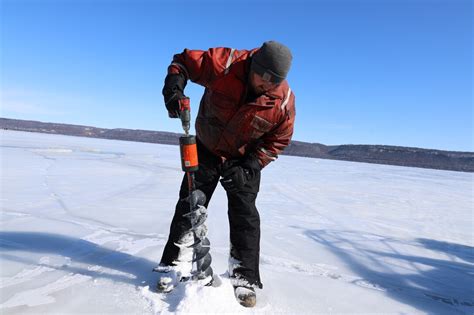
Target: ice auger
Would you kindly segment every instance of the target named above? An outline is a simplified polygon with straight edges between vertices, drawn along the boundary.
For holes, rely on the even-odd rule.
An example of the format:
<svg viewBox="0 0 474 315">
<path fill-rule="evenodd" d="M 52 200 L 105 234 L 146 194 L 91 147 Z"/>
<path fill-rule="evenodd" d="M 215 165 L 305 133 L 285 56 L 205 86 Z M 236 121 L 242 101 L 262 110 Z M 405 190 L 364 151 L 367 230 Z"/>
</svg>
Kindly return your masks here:
<svg viewBox="0 0 474 315">
<path fill-rule="evenodd" d="M 189 195 L 186 201 L 190 204 L 189 212 L 184 215 L 190 222 L 191 226 L 190 230 L 186 231 L 175 244 L 181 249 L 176 262 L 192 262 L 191 279 L 203 281 L 204 284 L 212 284 L 213 271 L 211 267 L 210 243 L 207 237 L 207 227 L 205 223 L 207 216 L 207 209 L 205 208 L 206 198 L 205 194 L 200 190 L 195 187 L 194 173 L 199 169 L 196 139 L 196 137 L 189 134 L 191 117 L 190 112 L 190 99 L 186 97 L 179 100 L 180 108 L 180 117 L 185 135 L 179 138 L 180 147 L 182 170 L 186 173 L 188 184 Z"/>
</svg>

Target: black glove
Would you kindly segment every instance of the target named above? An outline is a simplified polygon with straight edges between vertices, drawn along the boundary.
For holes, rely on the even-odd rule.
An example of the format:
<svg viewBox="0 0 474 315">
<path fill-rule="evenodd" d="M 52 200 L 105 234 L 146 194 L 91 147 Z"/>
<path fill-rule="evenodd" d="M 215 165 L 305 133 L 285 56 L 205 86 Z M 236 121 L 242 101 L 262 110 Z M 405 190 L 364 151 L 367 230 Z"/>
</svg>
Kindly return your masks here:
<svg viewBox="0 0 474 315">
<path fill-rule="evenodd" d="M 165 79 L 165 84 L 162 93 L 164 97 L 165 105 L 171 118 L 178 118 L 180 115 L 180 111 L 179 100 L 184 97 L 184 89 L 186 85 L 186 80 L 183 74 L 168 74 Z"/>
<path fill-rule="evenodd" d="M 245 185 L 245 184 L 253 179 L 261 169 L 261 167 L 255 157 L 249 157 L 241 161 L 237 160 L 227 160 L 221 167 L 221 176 L 223 177 L 220 181 L 222 185 L 227 192 L 234 193 L 242 189 Z"/>
</svg>

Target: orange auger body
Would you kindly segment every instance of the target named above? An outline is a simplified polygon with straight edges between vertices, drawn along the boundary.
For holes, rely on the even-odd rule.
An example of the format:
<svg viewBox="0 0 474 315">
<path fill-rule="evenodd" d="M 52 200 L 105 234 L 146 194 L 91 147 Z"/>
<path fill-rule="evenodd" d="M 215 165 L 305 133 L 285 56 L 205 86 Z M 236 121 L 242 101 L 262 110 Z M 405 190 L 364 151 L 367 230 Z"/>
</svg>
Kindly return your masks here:
<svg viewBox="0 0 474 315">
<path fill-rule="evenodd" d="M 190 110 L 190 99 L 186 97 L 179 100 L 180 108 L 180 117 L 182 124 L 183 129 L 185 132 L 185 136 L 180 137 L 180 150 L 181 154 L 182 170 L 187 173 L 194 172 L 198 170 L 198 156 L 197 151 L 196 140 L 195 136 L 189 135 L 190 123 L 191 119 Z"/>
<path fill-rule="evenodd" d="M 180 138 L 180 150 L 181 154 L 182 170 L 185 172 L 194 172 L 198 170 L 198 156 L 197 151 L 196 140 L 195 136 L 184 136 Z"/>
</svg>

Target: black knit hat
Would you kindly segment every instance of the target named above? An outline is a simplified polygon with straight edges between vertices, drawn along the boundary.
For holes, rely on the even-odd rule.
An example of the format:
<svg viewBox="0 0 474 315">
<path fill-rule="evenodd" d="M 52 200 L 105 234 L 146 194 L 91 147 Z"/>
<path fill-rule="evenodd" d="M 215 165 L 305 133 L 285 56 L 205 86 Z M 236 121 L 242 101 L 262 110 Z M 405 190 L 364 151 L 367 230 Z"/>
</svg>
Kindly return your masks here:
<svg viewBox="0 0 474 315">
<path fill-rule="evenodd" d="M 277 83 L 281 83 L 286 77 L 291 66 L 292 56 L 290 49 L 286 46 L 275 41 L 267 41 L 262 46 L 252 57 L 251 69 L 265 79 Z"/>
</svg>

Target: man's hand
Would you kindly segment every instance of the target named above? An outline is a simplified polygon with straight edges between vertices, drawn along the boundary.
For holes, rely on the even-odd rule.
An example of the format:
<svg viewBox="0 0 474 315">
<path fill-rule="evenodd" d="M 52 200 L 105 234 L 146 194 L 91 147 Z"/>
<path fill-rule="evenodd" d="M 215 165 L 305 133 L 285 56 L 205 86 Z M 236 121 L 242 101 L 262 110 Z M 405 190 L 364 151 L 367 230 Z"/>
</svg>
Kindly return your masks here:
<svg viewBox="0 0 474 315">
<path fill-rule="evenodd" d="M 227 192 L 233 193 L 238 191 L 246 184 L 249 179 L 249 173 L 248 169 L 246 169 L 240 166 L 236 165 L 237 166 L 225 167 L 221 174 L 223 178 L 220 181 L 222 185 Z"/>
<path fill-rule="evenodd" d="M 180 109 L 179 100 L 185 97 L 184 93 L 184 89 L 186 85 L 186 80 L 183 74 L 168 74 L 165 79 L 165 83 L 163 88 L 162 93 L 164 97 L 165 105 L 168 111 L 170 118 L 180 118 Z"/>
<path fill-rule="evenodd" d="M 181 91 L 177 91 L 172 94 L 170 94 L 164 95 L 165 105 L 168 111 L 168 114 L 170 118 L 179 118 L 180 116 L 180 107 L 179 100 L 185 97 L 183 93 Z"/>
<path fill-rule="evenodd" d="M 246 183 L 252 180 L 258 172 L 260 172 L 261 167 L 256 160 L 251 160 L 248 158 L 242 161 L 236 160 L 229 160 L 225 162 L 221 167 L 221 176 L 223 177 L 220 181 L 225 190 L 230 193 L 234 193 L 240 191 L 244 187 Z"/>
</svg>

